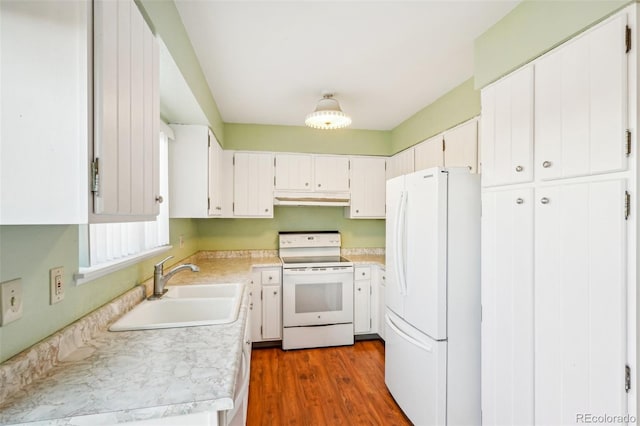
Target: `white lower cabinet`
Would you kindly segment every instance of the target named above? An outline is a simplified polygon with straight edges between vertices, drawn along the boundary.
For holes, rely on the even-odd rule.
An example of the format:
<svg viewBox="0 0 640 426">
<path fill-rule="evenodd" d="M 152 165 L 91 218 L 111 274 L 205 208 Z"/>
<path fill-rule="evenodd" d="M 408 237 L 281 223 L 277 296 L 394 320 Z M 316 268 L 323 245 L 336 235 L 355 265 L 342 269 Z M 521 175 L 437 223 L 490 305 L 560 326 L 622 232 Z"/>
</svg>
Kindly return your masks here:
<svg viewBox="0 0 640 426">
<path fill-rule="evenodd" d="M 534 227 L 534 189 L 530 188 L 485 191 L 482 196 L 482 285 L 481 289 L 482 309 L 482 350 L 481 357 L 482 367 L 481 392 L 483 425 L 532 425 L 534 421 L 534 290 L 533 275 Z"/>
<path fill-rule="evenodd" d="M 385 326 L 384 322 L 386 307 L 385 295 L 386 279 L 386 268 L 382 266 L 378 267 L 376 272 L 377 274 L 376 280 L 375 287 L 377 291 L 377 304 L 376 302 L 377 310 L 377 317 L 375 323 L 377 326 L 377 333 L 384 341 L 385 337 Z"/>
<path fill-rule="evenodd" d="M 371 267 L 367 266 L 356 266 L 354 269 L 354 334 L 364 334 L 371 333 L 372 325 L 372 321 L 371 316 L 372 312 L 371 297 Z"/>
<path fill-rule="evenodd" d="M 626 335 L 627 331 L 626 246 L 627 224 L 625 217 L 625 179 L 613 179 L 536 188 L 535 216 L 535 420 L 538 425 L 561 424 L 575 424 L 580 413 L 623 415 L 627 412 L 627 394 L 625 390 Z"/>
<path fill-rule="evenodd" d="M 250 284 L 250 313 L 253 323 L 251 329 L 251 337 L 253 342 L 258 342 L 282 339 L 282 291 L 281 268 L 267 267 L 254 267 L 252 273 L 252 278 Z"/>
</svg>

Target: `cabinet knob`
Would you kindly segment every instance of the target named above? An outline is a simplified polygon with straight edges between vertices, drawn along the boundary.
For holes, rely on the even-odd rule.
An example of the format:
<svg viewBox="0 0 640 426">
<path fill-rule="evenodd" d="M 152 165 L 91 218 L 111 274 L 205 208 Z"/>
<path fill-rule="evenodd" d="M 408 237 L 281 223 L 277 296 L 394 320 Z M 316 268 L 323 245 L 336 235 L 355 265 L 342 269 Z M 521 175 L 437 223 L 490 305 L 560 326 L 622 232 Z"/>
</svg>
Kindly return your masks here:
<svg viewBox="0 0 640 426">
<path fill-rule="evenodd" d="M 268 280 L 272 280 L 273 278 L 274 277 L 270 276 L 269 275 Z"/>
<path fill-rule="evenodd" d="M 364 272 L 362 272 L 361 275 L 364 276 L 367 274 Z"/>
<path fill-rule="evenodd" d="M 542 199 L 540 200 L 542 204 L 549 204 L 550 200 L 550 199 L 546 197 L 542 197 L 544 198 L 540 198 Z"/>
<path fill-rule="evenodd" d="M 163 203 L 164 200 L 162 196 L 160 195 L 159 195 L 155 197 L 155 201 L 160 204 Z"/>
<path fill-rule="evenodd" d="M 321 187 L 321 184 L 316 185 L 319 187 Z"/>
<path fill-rule="evenodd" d="M 521 198 L 517 198 L 516 201 L 517 204 L 523 204 L 524 202 L 525 201 Z"/>
<path fill-rule="evenodd" d="M 264 211 L 266 212 L 269 212 L 269 209 L 267 208 L 266 207 Z"/>
<path fill-rule="evenodd" d="M 220 209 L 221 211 L 221 207 L 220 206 L 216 206 L 216 208 L 215 209 L 219 211 Z"/>
<path fill-rule="evenodd" d="M 515 171 L 518 172 L 522 172 L 524 170 L 523 166 L 518 165 L 518 166 L 515 167 Z"/>
<path fill-rule="evenodd" d="M 273 291 L 273 294 L 276 295 L 278 294 L 278 291 Z"/>
<path fill-rule="evenodd" d="M 307 182 L 305 182 L 305 186 L 309 186 L 309 183 Z"/>
<path fill-rule="evenodd" d="M 356 213 L 359 213 L 359 209 L 356 209 Z"/>
<path fill-rule="evenodd" d="M 358 291 L 361 291 L 361 288 L 357 288 Z"/>
<path fill-rule="evenodd" d="M 542 164 L 543 168 L 547 168 L 551 167 L 552 163 L 549 161 L 544 161 Z"/>
</svg>

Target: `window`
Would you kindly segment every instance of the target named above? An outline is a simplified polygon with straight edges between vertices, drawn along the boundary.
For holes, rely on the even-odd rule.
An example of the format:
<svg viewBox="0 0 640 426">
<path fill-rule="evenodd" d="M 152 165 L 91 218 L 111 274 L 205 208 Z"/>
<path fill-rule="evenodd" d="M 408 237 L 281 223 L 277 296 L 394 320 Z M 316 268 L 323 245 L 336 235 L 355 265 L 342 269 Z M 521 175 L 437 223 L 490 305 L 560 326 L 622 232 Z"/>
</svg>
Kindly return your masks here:
<svg viewBox="0 0 640 426">
<path fill-rule="evenodd" d="M 170 248 L 169 243 L 168 146 L 170 127 L 167 131 L 161 131 L 159 143 L 159 181 L 160 191 L 164 199 L 159 208 L 159 213 L 155 221 L 120 223 L 103 223 L 84 225 L 80 226 L 80 271 L 74 276 L 77 286 L 133 264 L 144 258 L 153 256 Z"/>
</svg>

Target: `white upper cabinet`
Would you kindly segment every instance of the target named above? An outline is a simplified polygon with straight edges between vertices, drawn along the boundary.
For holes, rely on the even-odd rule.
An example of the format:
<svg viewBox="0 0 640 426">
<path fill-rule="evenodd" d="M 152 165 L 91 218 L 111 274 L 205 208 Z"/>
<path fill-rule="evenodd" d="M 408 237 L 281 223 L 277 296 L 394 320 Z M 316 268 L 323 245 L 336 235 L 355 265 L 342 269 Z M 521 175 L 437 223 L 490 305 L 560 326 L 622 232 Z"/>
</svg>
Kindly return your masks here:
<svg viewBox="0 0 640 426">
<path fill-rule="evenodd" d="M 0 167 L 0 225 L 55 224 L 87 223 L 89 199 L 88 162 L 88 127 L 89 47 L 90 2 L 76 1 L 49 2 L 16 1 L 10 2 L 0 1 L 0 38 L 2 70 L 0 74 L 0 87 L 2 87 Z"/>
<path fill-rule="evenodd" d="M 513 73 L 490 86 L 483 89 L 481 93 L 482 115 L 481 135 L 482 179 L 482 186 L 490 186 L 528 182 L 533 181 L 533 111 L 534 107 L 533 98 L 533 66 L 529 65 Z"/>
<path fill-rule="evenodd" d="M 332 155 L 294 154 L 287 153 L 285 154 L 275 154 L 275 189 L 281 191 L 291 191 L 304 192 L 308 191 L 323 192 L 349 192 L 349 160 L 347 156 Z"/>
<path fill-rule="evenodd" d="M 414 149 L 415 148 L 411 147 L 400 152 L 388 158 L 386 178 L 389 179 L 398 176 L 413 172 L 415 170 L 414 153 Z"/>
<path fill-rule="evenodd" d="M 345 156 L 337 156 L 321 155 L 314 158 L 315 175 L 314 190 L 324 192 L 349 192 L 349 157 Z"/>
<path fill-rule="evenodd" d="M 233 170 L 234 185 L 233 198 L 233 212 L 234 216 L 256 217 L 273 217 L 274 161 L 273 153 L 235 152 L 233 156 L 234 165 Z"/>
<path fill-rule="evenodd" d="M 170 200 L 170 218 L 202 218 L 222 215 L 221 198 L 222 187 L 221 182 L 221 162 L 222 150 L 213 134 L 205 125 L 171 125 L 175 135 L 175 140 L 169 142 L 169 182 L 171 195 Z"/>
<path fill-rule="evenodd" d="M 386 211 L 385 205 L 386 179 L 386 158 L 382 157 L 351 157 L 351 203 L 349 207 L 345 207 L 346 216 L 350 218 L 380 218 L 384 219 Z"/>
<path fill-rule="evenodd" d="M 94 1 L 94 113 L 93 186 L 94 200 L 92 221 L 114 221 L 153 220 L 158 213 L 158 204 L 161 200 L 158 190 L 159 186 L 159 48 L 156 40 L 133 0 Z"/>
<path fill-rule="evenodd" d="M 275 190 L 313 191 L 313 158 L 311 155 L 297 154 L 275 154 Z"/>
<path fill-rule="evenodd" d="M 443 144 L 444 139 L 442 134 L 439 134 L 420 143 L 414 147 L 415 170 L 422 170 L 434 167 L 444 167 L 444 153 Z"/>
<path fill-rule="evenodd" d="M 471 173 L 477 173 L 478 153 L 478 124 L 477 119 L 473 119 L 454 128 L 445 132 L 443 136 L 444 140 L 444 167 L 466 167 L 470 169 Z"/>
<path fill-rule="evenodd" d="M 535 127 L 536 171 L 537 177 L 544 180 L 605 173 L 626 169 L 627 57 L 625 44 L 626 14 L 621 14 L 561 47 L 539 60 L 535 65 Z"/>
</svg>

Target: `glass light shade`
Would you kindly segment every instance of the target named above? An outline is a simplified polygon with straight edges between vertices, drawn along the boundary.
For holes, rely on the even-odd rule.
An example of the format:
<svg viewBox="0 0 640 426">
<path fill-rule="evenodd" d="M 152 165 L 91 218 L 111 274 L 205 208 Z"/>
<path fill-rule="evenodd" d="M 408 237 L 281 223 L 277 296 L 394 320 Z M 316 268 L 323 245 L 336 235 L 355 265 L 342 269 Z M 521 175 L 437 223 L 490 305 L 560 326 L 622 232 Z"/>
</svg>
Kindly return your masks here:
<svg viewBox="0 0 640 426">
<path fill-rule="evenodd" d="M 306 116 L 305 123 L 308 127 L 319 129 L 337 129 L 346 127 L 351 124 L 351 118 L 342 111 L 337 100 L 332 98 L 333 95 L 324 95 L 323 99 L 319 101 L 315 111 Z"/>
</svg>

